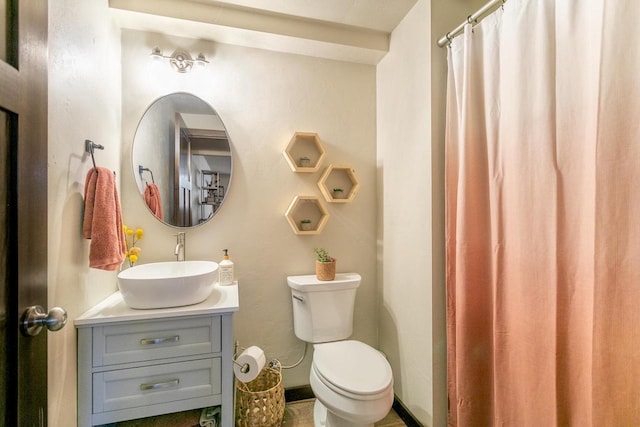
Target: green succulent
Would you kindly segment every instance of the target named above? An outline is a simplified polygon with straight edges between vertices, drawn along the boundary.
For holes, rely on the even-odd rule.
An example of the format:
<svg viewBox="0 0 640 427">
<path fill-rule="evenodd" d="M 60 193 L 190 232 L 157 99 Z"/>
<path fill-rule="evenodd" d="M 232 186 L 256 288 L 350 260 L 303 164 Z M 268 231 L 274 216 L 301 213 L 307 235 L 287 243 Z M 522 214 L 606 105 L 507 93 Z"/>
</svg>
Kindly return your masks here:
<svg viewBox="0 0 640 427">
<path fill-rule="evenodd" d="M 319 262 L 331 262 L 335 260 L 333 258 L 329 256 L 328 252 L 323 248 L 315 247 L 317 248 L 313 248 L 313 250 L 316 255 Z"/>
</svg>

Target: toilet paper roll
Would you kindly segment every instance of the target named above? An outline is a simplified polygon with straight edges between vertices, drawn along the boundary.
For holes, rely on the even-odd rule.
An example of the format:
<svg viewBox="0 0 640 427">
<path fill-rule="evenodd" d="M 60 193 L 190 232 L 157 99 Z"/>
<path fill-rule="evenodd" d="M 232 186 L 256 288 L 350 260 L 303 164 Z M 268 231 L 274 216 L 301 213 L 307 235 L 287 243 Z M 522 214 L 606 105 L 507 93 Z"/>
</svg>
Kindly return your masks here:
<svg viewBox="0 0 640 427">
<path fill-rule="evenodd" d="M 234 373 L 237 379 L 242 382 L 249 382 L 255 379 L 263 368 L 266 362 L 266 358 L 263 350 L 256 346 L 251 346 L 244 350 L 236 359 L 234 366 Z"/>
</svg>

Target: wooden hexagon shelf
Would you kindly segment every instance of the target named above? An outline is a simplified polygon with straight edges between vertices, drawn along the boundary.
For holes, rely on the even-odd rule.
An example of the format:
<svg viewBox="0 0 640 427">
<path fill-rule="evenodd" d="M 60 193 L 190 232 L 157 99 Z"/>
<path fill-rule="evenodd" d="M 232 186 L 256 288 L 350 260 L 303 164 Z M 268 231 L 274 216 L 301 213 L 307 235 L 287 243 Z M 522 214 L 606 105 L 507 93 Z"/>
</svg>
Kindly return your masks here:
<svg viewBox="0 0 640 427">
<path fill-rule="evenodd" d="M 332 203 L 350 203 L 355 197 L 360 185 L 355 171 L 351 166 L 342 164 L 331 164 L 326 169 L 319 180 L 317 184 L 326 201 Z"/>
<path fill-rule="evenodd" d="M 298 235 L 313 235 L 318 234 L 322 231 L 328 220 L 330 215 L 318 197 L 314 196 L 301 196 L 299 195 L 294 197 L 287 210 L 285 216 L 294 233 Z"/>
<path fill-rule="evenodd" d="M 325 150 L 317 133 L 303 132 L 296 132 L 291 139 L 283 154 L 293 172 L 304 173 L 311 173 L 315 172 L 319 169 L 326 154 Z"/>
</svg>

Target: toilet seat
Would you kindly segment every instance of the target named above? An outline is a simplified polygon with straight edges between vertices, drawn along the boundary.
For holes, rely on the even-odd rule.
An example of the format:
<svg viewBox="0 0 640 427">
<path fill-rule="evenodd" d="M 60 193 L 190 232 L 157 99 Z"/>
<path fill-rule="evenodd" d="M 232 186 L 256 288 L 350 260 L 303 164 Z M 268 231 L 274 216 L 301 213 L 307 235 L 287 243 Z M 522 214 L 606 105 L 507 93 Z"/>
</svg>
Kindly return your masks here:
<svg viewBox="0 0 640 427">
<path fill-rule="evenodd" d="M 392 373 L 390 365 L 382 353 L 362 342 L 352 340 L 342 341 L 318 344 L 314 345 L 314 352 L 312 368 L 320 380 L 328 387 L 337 393 L 358 400 L 375 400 L 388 393 L 392 385 Z"/>
</svg>

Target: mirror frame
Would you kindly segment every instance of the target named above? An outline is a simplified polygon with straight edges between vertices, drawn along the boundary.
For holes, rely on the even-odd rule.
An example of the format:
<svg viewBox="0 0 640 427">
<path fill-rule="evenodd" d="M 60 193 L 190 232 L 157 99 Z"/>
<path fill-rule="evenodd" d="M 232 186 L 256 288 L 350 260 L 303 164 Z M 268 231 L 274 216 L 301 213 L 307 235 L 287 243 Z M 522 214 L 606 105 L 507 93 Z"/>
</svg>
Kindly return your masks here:
<svg viewBox="0 0 640 427">
<path fill-rule="evenodd" d="M 185 230 L 195 228 L 210 222 L 222 208 L 231 188 L 233 177 L 233 145 L 227 127 L 218 113 L 210 104 L 201 98 L 189 92 L 173 92 L 158 97 L 148 105 L 137 124 L 131 146 L 130 158 L 134 183 L 136 190 L 149 213 L 157 220 L 170 227 Z M 209 110 L 212 115 L 217 117 L 225 134 L 229 153 L 229 174 L 224 186 L 220 185 L 222 189 L 222 195 L 218 205 L 208 218 L 195 224 L 184 226 L 175 224 L 173 218 L 169 222 L 166 218 L 160 219 L 145 201 L 145 181 L 150 181 L 153 176 L 153 168 L 149 169 L 144 163 L 139 161 L 139 152 L 136 156 L 136 146 L 143 123 L 150 111 L 162 101 L 174 96 L 187 97 L 178 103 L 197 102 L 201 104 L 190 111 L 186 111 L 181 107 L 177 108 L 176 114 L 202 114 L 205 109 Z M 197 200 L 197 205 L 189 209 L 201 209 L 203 205 L 202 201 L 204 197 L 201 193 L 205 190 L 198 183 L 199 178 L 191 175 L 191 165 L 189 165 L 188 181 L 191 185 L 191 192 L 198 192 L 195 196 L 191 195 L 190 200 Z M 174 157 L 170 158 L 166 168 L 170 169 L 177 167 L 178 160 Z M 169 182 L 169 190 L 163 191 L 164 197 L 170 196 L 170 192 L 178 193 L 173 184 Z M 189 151 L 187 162 L 191 163 L 192 156 Z M 177 195 L 168 198 L 173 200 Z M 172 164 L 175 158 L 176 165 Z"/>
</svg>

